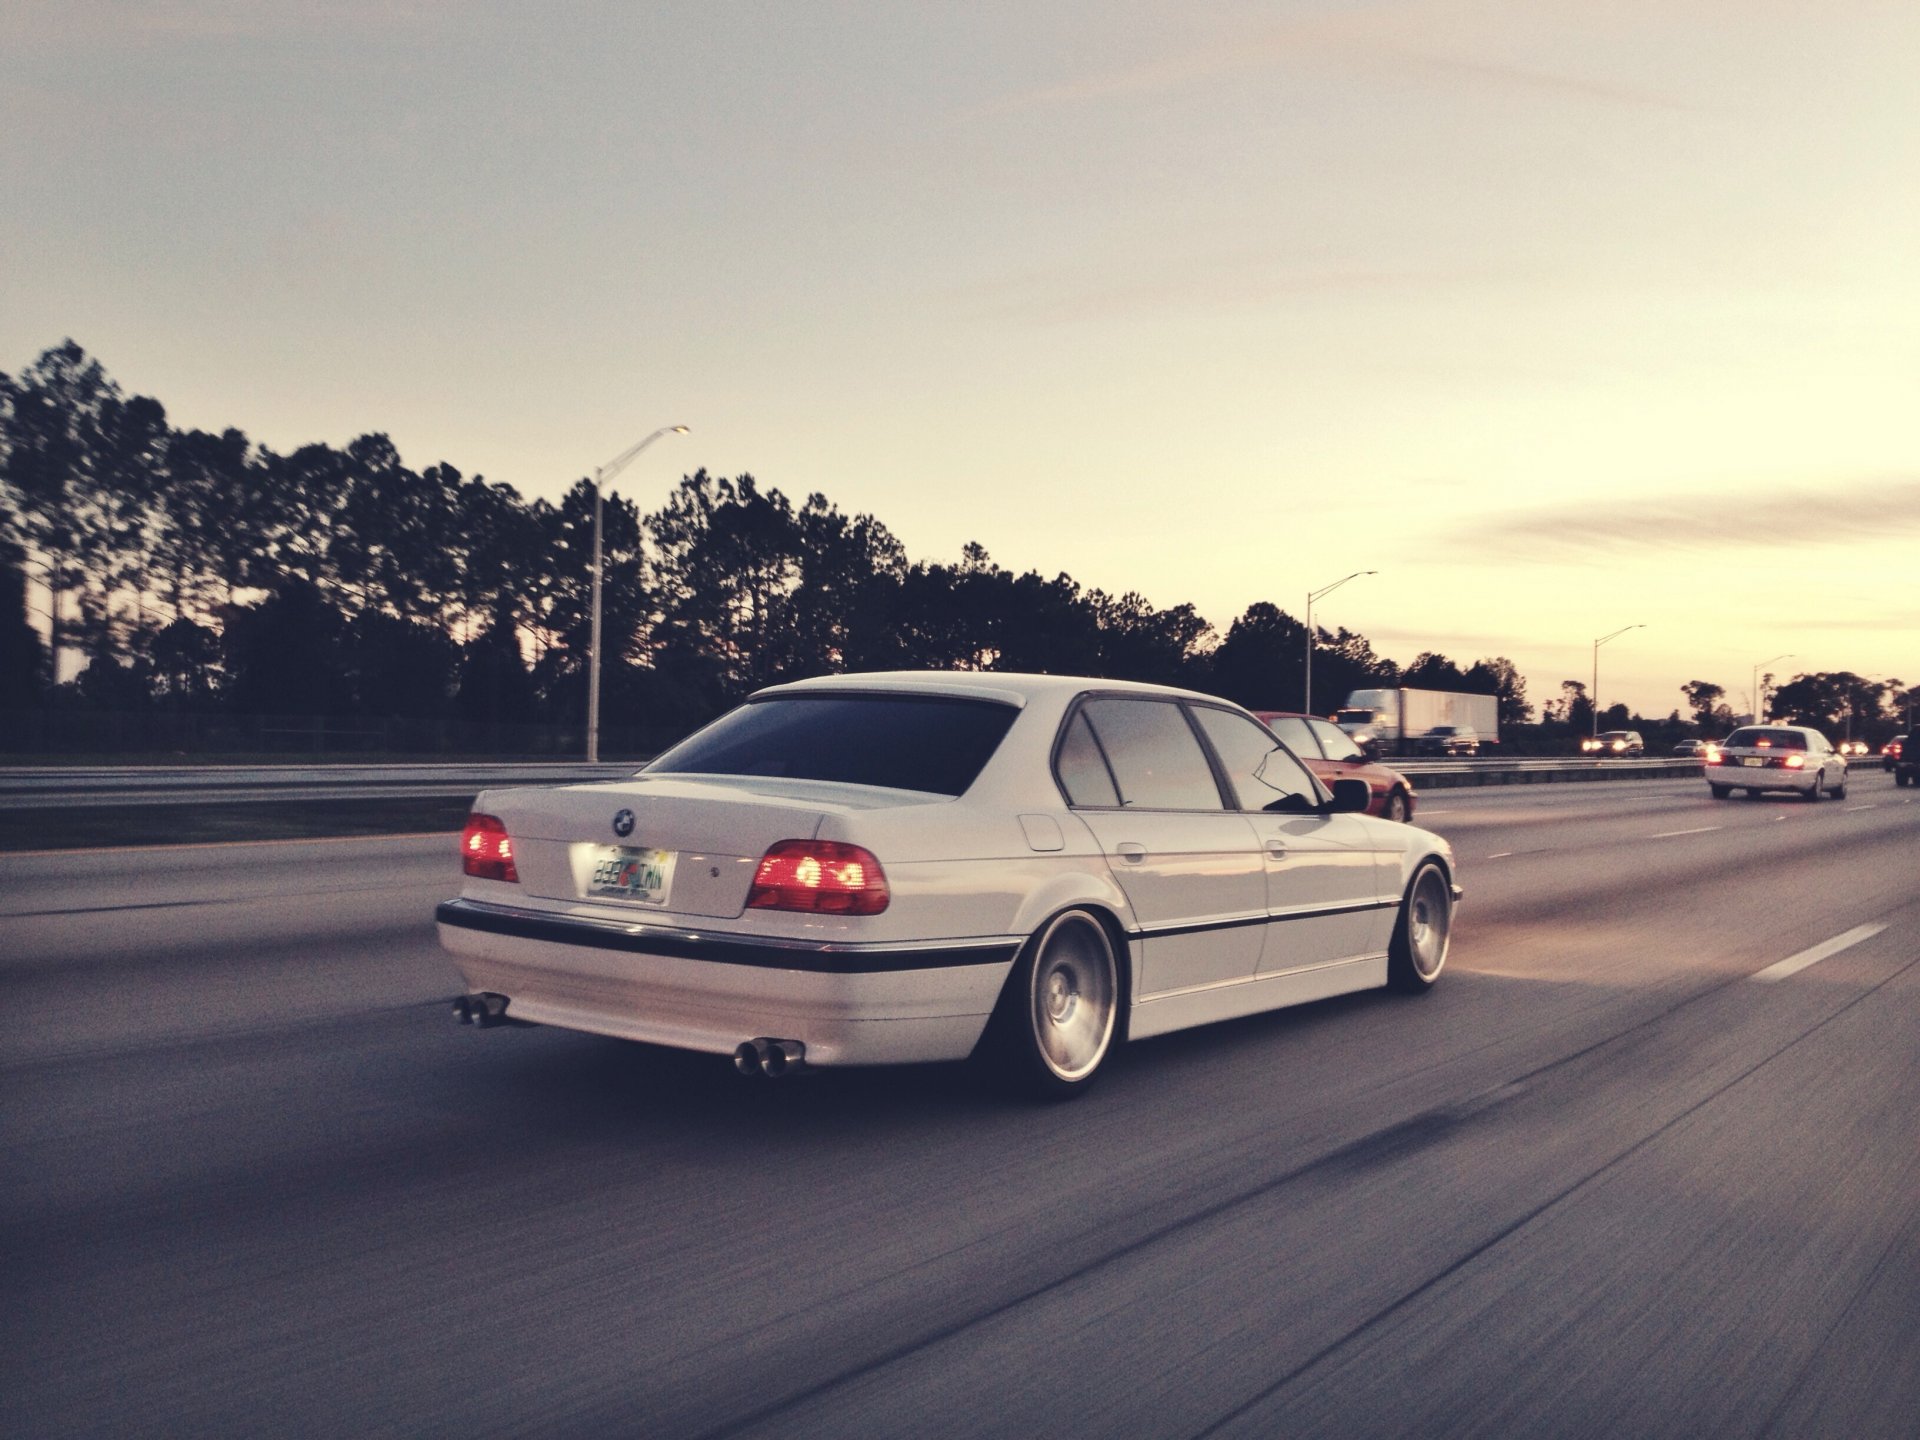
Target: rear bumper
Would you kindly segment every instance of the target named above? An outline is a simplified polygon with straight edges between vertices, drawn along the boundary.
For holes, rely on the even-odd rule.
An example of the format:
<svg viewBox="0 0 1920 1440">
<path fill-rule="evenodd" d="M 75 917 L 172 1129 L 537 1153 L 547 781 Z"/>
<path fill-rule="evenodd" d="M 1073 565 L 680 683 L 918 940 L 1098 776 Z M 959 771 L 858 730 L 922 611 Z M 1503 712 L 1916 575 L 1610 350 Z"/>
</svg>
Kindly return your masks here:
<svg viewBox="0 0 1920 1440">
<path fill-rule="evenodd" d="M 1739 788 L 1790 791 L 1805 793 L 1812 789 L 1816 779 L 1822 772 L 1818 766 L 1796 770 L 1772 767 L 1751 768 L 1738 765 L 1704 766 L 1704 774 L 1710 784 Z"/>
<path fill-rule="evenodd" d="M 964 1058 L 975 1047 L 1020 945 L 1015 938 L 880 945 L 769 941 L 742 934 L 606 922 L 467 899 L 440 904 L 436 913 L 440 939 L 471 990 L 508 996 L 510 1018 L 700 1051 L 730 1055 L 742 1041 L 766 1035 L 803 1041 L 809 1064 L 875 1064 Z"/>
</svg>

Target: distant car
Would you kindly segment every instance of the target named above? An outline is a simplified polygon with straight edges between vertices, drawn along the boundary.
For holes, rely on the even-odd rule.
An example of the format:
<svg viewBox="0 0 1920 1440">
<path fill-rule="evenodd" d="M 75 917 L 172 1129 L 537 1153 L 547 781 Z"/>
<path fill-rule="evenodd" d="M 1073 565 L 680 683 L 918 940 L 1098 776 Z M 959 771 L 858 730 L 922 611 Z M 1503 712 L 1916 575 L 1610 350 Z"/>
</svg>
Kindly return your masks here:
<svg viewBox="0 0 1920 1440">
<path fill-rule="evenodd" d="M 1903 757 L 1904 748 L 1909 737 L 1904 734 L 1892 737 L 1882 749 L 1882 769 L 1889 771 L 1894 771 Z"/>
<path fill-rule="evenodd" d="M 1809 727 L 1782 725 L 1745 726 L 1731 734 L 1719 748 L 1718 756 L 1708 758 L 1704 772 L 1714 799 L 1727 799 L 1735 789 L 1743 789 L 1753 796 L 1765 791 L 1793 791 L 1814 802 L 1828 794 L 1843 800 L 1847 792 L 1847 769 L 1845 761 L 1823 734 Z"/>
<path fill-rule="evenodd" d="M 1254 712 L 1330 790 L 1335 780 L 1348 778 L 1366 781 L 1371 795 L 1368 813 L 1395 821 L 1411 821 L 1416 799 L 1412 784 L 1401 772 L 1372 760 L 1355 739 L 1330 720 L 1288 712 L 1258 711 Z"/>
<path fill-rule="evenodd" d="M 1712 746 L 1712 742 L 1689 738 L 1680 741 L 1673 746 L 1672 754 L 1679 757 L 1693 757 L 1705 755 Z"/>
<path fill-rule="evenodd" d="M 1846 739 L 1840 742 L 1835 746 L 1836 752 L 1846 757 L 1865 756 L 1870 753 L 1870 747 L 1865 740 Z"/>
<path fill-rule="evenodd" d="M 462 893 L 437 908 L 439 937 L 466 983 L 454 1013 L 479 1028 L 526 1021 L 727 1056 L 743 1074 L 772 1078 L 803 1067 L 959 1060 L 977 1053 L 1024 1087 L 1061 1098 L 1085 1089 L 1121 1042 L 1382 985 L 1423 992 L 1442 974 L 1458 891 L 1447 840 L 1362 814 L 1368 787 L 1353 779 L 1325 787 L 1250 713 L 1223 700 L 1158 686 L 1058 676 L 933 672 L 835 675 L 763 689 L 626 780 L 481 792 L 461 838 Z"/>
<path fill-rule="evenodd" d="M 1580 743 L 1583 753 L 1598 755 L 1602 757 L 1642 757 L 1645 752 L 1644 740 L 1639 732 L 1628 730 L 1605 731 Z"/>
<path fill-rule="evenodd" d="M 1414 754 L 1451 756 L 1462 755 L 1472 756 L 1479 753 L 1478 733 L 1469 727 L 1445 725 L 1434 727 L 1414 740 Z"/>
</svg>

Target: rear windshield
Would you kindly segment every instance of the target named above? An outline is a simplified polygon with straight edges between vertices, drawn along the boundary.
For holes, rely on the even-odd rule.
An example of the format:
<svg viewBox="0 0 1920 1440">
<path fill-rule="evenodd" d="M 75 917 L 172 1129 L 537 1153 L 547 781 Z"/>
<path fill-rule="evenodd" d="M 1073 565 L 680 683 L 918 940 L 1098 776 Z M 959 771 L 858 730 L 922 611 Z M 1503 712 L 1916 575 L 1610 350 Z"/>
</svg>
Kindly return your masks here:
<svg viewBox="0 0 1920 1440">
<path fill-rule="evenodd" d="M 1807 747 L 1805 736 L 1798 731 L 1766 728 L 1748 727 L 1736 731 L 1723 743 L 1728 747 L 1763 747 L 1784 750 L 1805 751 Z"/>
<path fill-rule="evenodd" d="M 918 696 L 874 695 L 774 696 L 736 709 L 655 759 L 643 772 L 780 777 L 893 788 L 953 796 L 965 793 L 999 745 L 1018 713 L 1017 708 L 996 702 Z"/>
</svg>

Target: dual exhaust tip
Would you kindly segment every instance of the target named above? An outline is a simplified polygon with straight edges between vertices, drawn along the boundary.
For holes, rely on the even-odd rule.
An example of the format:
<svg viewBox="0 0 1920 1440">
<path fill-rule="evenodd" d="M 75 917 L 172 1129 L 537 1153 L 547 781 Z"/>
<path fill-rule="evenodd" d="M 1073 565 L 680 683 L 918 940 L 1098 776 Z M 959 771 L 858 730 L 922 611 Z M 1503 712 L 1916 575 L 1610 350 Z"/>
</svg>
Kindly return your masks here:
<svg viewBox="0 0 1920 1440">
<path fill-rule="evenodd" d="M 741 1074 L 774 1079 L 801 1071 L 805 1066 L 805 1044 L 797 1040 L 760 1037 L 742 1043 L 734 1053 L 734 1065 Z"/>
<path fill-rule="evenodd" d="M 453 1013 L 458 1023 L 484 1028 L 491 1028 L 509 1023 L 506 1013 L 510 1001 L 508 996 L 490 992 L 460 995 L 453 1001 Z"/>
</svg>

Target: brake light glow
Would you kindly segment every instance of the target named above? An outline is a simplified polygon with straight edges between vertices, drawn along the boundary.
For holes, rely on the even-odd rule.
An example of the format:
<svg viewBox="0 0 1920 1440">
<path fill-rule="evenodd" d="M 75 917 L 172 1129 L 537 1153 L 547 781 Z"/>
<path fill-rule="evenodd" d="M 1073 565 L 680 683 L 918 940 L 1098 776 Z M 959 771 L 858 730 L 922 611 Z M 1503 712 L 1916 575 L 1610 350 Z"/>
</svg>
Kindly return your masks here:
<svg viewBox="0 0 1920 1440">
<path fill-rule="evenodd" d="M 463 873 L 470 876 L 514 883 L 519 881 L 511 840 L 502 821 L 493 816 L 477 812 L 470 815 L 461 839 Z"/>
<path fill-rule="evenodd" d="M 785 840 L 772 845 L 760 862 L 747 901 L 747 907 L 829 914 L 872 915 L 886 910 L 891 893 L 883 869 L 875 855 L 859 846 L 829 841 Z"/>
<path fill-rule="evenodd" d="M 1806 761 L 1803 755 L 1795 753 L 1786 755 L 1782 762 L 1785 768 L 1798 769 L 1804 768 Z"/>
</svg>

